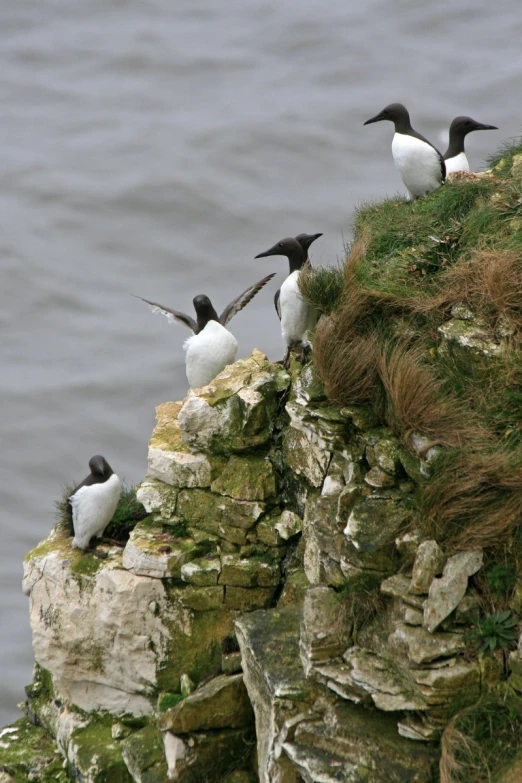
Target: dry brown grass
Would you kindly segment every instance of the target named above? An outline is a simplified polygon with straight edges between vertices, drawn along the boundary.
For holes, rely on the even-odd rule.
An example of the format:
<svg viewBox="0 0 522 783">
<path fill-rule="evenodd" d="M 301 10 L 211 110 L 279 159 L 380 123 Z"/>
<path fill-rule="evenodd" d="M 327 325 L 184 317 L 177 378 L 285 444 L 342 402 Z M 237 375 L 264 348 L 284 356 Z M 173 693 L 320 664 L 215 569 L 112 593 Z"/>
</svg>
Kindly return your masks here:
<svg viewBox="0 0 522 783">
<path fill-rule="evenodd" d="M 314 342 L 314 357 L 318 373 L 324 385 L 326 394 L 331 401 L 339 405 L 375 403 L 381 397 L 380 380 L 377 372 L 378 348 L 378 339 L 375 334 L 363 335 L 344 331 L 337 315 L 321 319 L 317 329 Z"/>
<path fill-rule="evenodd" d="M 499 450 L 491 451 L 474 451 L 465 449 L 455 454 L 446 456 L 434 477 L 423 487 L 422 510 L 434 527 L 436 539 L 450 542 L 455 549 L 501 546 L 522 520 L 522 468 L 513 466 L 507 453 Z"/>
<path fill-rule="evenodd" d="M 386 418 L 391 427 L 400 433 L 407 442 L 410 432 L 419 432 L 431 439 L 433 443 L 446 446 L 470 445 L 483 439 L 484 433 L 475 415 L 468 409 L 464 409 L 457 399 L 441 393 L 440 382 L 425 363 L 426 350 L 420 347 L 410 347 L 402 343 L 381 351 L 378 363 L 378 372 L 386 392 Z"/>
<path fill-rule="evenodd" d="M 416 296 L 409 304 L 414 311 L 426 313 L 432 310 L 443 309 L 462 302 L 468 305 L 473 312 L 486 318 L 493 328 L 501 321 L 517 330 L 522 330 L 522 254 L 509 249 L 476 251 L 470 258 L 462 259 L 456 264 L 442 273 L 439 280 L 440 286 L 439 292 L 432 296 Z"/>
</svg>

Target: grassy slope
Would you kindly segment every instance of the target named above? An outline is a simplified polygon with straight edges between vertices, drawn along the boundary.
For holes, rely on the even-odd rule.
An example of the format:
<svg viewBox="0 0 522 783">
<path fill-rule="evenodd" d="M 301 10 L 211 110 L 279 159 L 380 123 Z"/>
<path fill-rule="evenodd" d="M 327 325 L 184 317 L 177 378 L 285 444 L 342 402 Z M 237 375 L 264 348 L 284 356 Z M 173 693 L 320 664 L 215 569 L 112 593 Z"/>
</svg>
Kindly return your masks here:
<svg viewBox="0 0 522 783">
<path fill-rule="evenodd" d="M 508 608 L 517 615 L 520 611 L 522 566 L 522 141 L 505 147 L 490 161 L 493 171 L 477 176 L 458 176 L 425 199 L 411 203 L 395 199 L 364 206 L 357 212 L 352 243 L 343 269 L 312 269 L 302 280 L 302 292 L 324 315 L 317 327 L 314 343 L 314 360 L 328 397 L 339 406 L 357 403 L 370 406 L 381 421 L 391 427 L 408 448 L 413 431 L 442 446 L 433 474 L 418 491 L 419 521 L 426 536 L 435 538 L 450 552 L 460 548 L 485 547 L 485 567 L 474 580 L 486 613 Z M 522 725 L 522 701 L 509 687 L 505 694 L 491 693 L 473 707 L 458 713 L 443 734 L 441 780 L 447 783 L 487 781 L 499 764 L 499 750 L 504 761 L 516 754 Z M 479 323 L 486 342 L 504 348 L 498 357 L 483 358 L 468 351 L 448 350 L 437 328 L 449 320 L 456 305 L 465 306 Z"/>
</svg>

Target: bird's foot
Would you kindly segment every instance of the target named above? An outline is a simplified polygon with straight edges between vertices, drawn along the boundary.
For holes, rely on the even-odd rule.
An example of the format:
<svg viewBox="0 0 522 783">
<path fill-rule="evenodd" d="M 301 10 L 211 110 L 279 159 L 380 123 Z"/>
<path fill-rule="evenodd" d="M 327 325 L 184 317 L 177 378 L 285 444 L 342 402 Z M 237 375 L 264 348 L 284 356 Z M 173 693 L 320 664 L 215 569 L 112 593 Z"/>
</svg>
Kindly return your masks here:
<svg viewBox="0 0 522 783">
<path fill-rule="evenodd" d="M 284 359 L 282 360 L 282 364 L 285 370 L 288 370 L 290 366 L 290 359 L 291 347 L 289 346 L 288 345 L 287 350 Z"/>
<path fill-rule="evenodd" d="M 105 537 L 101 537 L 100 542 L 123 548 L 125 545 L 123 542 L 113 538 L 107 537 L 103 536 Z"/>
<path fill-rule="evenodd" d="M 101 552 L 97 551 L 95 547 L 89 547 L 86 551 L 90 553 L 96 557 L 100 559 L 107 559 L 108 557 L 108 553 Z"/>
</svg>

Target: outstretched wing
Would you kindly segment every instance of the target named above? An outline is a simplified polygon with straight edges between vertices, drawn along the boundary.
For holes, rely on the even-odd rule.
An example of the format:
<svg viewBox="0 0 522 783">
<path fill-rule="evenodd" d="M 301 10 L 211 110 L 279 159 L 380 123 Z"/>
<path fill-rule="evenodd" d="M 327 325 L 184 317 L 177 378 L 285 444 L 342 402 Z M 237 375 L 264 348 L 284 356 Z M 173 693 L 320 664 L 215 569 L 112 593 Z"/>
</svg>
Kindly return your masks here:
<svg viewBox="0 0 522 783">
<path fill-rule="evenodd" d="M 262 289 L 265 284 L 275 276 L 275 273 L 272 273 L 247 289 L 231 302 L 227 306 L 222 313 L 220 317 L 220 323 L 224 326 L 242 309 L 249 303 L 258 292 Z"/>
<path fill-rule="evenodd" d="M 280 320 L 281 320 L 280 296 L 280 290 L 282 289 L 278 289 L 275 294 L 274 299 L 274 303 L 275 309 Z"/>
<path fill-rule="evenodd" d="M 176 321 L 186 326 L 196 334 L 198 329 L 197 322 L 191 316 L 164 306 L 156 302 L 151 301 L 135 295 L 132 295 L 146 303 L 151 307 L 153 313 L 160 313 L 166 316 L 170 324 Z"/>
</svg>

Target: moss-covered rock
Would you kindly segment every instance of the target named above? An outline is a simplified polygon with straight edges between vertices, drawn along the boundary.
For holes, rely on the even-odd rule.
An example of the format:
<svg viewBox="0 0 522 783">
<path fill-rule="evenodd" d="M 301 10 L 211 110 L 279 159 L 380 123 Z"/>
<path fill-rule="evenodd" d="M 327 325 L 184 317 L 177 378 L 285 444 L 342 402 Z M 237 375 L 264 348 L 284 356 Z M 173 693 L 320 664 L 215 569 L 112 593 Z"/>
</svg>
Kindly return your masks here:
<svg viewBox="0 0 522 783">
<path fill-rule="evenodd" d="M 121 743 L 113 739 L 110 725 L 106 722 L 95 721 L 84 728 L 80 728 L 74 731 L 68 744 L 67 757 L 73 778 L 81 780 L 87 783 L 106 783 L 110 780 L 116 783 L 133 783 L 133 779 L 123 759 Z"/>
<path fill-rule="evenodd" d="M 161 734 L 156 727 L 151 725 L 134 732 L 122 742 L 122 753 L 125 764 L 131 776 L 132 781 L 140 781 L 140 783 L 165 783 L 168 779 L 168 771 Z"/>
<path fill-rule="evenodd" d="M 64 768 L 64 759 L 59 752 L 53 737 L 42 728 L 32 724 L 25 718 L 21 718 L 14 723 L 0 730 L 0 772 L 4 772 L 16 783 L 26 783 L 31 780 L 40 783 L 67 783 L 70 779 Z"/>
<path fill-rule="evenodd" d="M 159 578 L 180 578 L 182 565 L 208 553 L 211 544 L 205 539 L 199 540 L 197 538 L 176 536 L 168 529 L 148 518 L 136 524 L 124 549 L 122 561 L 123 567 L 135 574 Z"/>
<path fill-rule="evenodd" d="M 216 495 L 205 490 L 196 489 L 192 490 L 182 490 L 178 498 L 177 515 L 191 528 L 198 529 L 235 544 L 247 544 L 247 531 L 251 529 L 264 511 L 265 507 L 263 503 L 237 500 L 229 497 Z"/>
<path fill-rule="evenodd" d="M 229 496 L 237 500 L 254 501 L 263 501 L 276 495 L 277 490 L 275 473 L 271 462 L 265 457 L 251 455 L 247 457 L 232 456 L 218 478 L 212 482 L 211 488 L 214 493 Z"/>
<path fill-rule="evenodd" d="M 230 676 L 222 675 L 215 678 L 190 695 L 177 705 L 163 713 L 159 719 L 158 726 L 163 731 L 168 730 L 175 734 L 185 734 L 197 731 L 213 730 L 227 728 L 236 728 L 253 725 L 254 715 L 243 681 L 243 674 L 236 674 Z"/>
<path fill-rule="evenodd" d="M 178 417 L 183 441 L 193 450 L 221 454 L 245 451 L 268 443 L 274 430 L 281 395 L 289 386 L 290 378 L 280 365 L 273 365 L 260 351 L 254 351 L 251 356 L 227 367 L 211 384 L 201 389 L 190 391 Z"/>
</svg>

